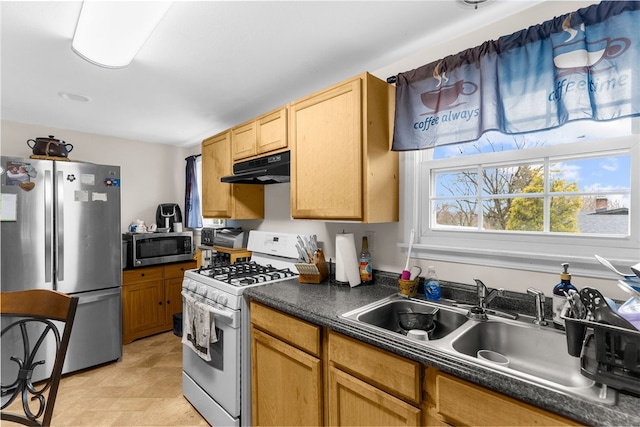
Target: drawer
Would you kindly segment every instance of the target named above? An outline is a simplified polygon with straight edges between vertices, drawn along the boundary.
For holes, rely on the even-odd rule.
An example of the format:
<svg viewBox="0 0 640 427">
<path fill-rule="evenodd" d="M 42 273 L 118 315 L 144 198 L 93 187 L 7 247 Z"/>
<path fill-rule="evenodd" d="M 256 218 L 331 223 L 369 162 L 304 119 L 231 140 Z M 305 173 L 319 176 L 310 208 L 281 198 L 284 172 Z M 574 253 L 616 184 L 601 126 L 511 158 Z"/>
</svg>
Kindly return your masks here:
<svg viewBox="0 0 640 427">
<path fill-rule="evenodd" d="M 153 267 L 144 267 L 128 270 L 123 271 L 123 285 L 134 283 L 138 283 L 157 280 L 164 280 L 164 271 L 162 266 L 155 266 Z"/>
<path fill-rule="evenodd" d="M 412 361 L 372 346 L 330 331 L 329 336 L 328 354 L 330 363 L 342 370 L 400 398 L 418 404 L 421 399 L 421 365 L 417 362 Z"/>
<path fill-rule="evenodd" d="M 251 322 L 255 327 L 260 329 L 267 333 L 303 350 L 317 357 L 320 357 L 320 327 L 304 321 L 252 301 L 250 305 Z"/>
<path fill-rule="evenodd" d="M 197 261 L 192 261 L 185 262 L 166 265 L 164 267 L 164 278 L 182 278 L 186 270 L 193 269 L 197 268 Z"/>
</svg>

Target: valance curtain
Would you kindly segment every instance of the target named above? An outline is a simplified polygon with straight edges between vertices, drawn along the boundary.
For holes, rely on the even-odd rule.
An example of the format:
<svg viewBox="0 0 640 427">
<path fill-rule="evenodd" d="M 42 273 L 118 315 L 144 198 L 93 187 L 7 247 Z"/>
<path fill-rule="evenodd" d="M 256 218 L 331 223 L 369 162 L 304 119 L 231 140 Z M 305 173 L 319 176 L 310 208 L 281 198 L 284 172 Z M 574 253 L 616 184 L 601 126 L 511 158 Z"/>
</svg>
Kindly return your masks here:
<svg viewBox="0 0 640 427">
<path fill-rule="evenodd" d="M 395 124 L 392 150 L 397 151 L 418 150 L 443 145 L 476 140 L 486 131 L 496 130 L 506 134 L 515 134 L 555 128 L 571 121 L 582 120 L 604 121 L 640 115 L 640 1 L 610 1 L 591 6 L 467 50 L 397 76 Z"/>
<path fill-rule="evenodd" d="M 190 156 L 186 158 L 186 176 L 185 199 L 185 227 L 190 228 L 202 228 L 203 226 L 200 205 L 200 200 L 198 188 L 197 171 L 197 167 L 196 162 L 197 156 Z"/>
</svg>

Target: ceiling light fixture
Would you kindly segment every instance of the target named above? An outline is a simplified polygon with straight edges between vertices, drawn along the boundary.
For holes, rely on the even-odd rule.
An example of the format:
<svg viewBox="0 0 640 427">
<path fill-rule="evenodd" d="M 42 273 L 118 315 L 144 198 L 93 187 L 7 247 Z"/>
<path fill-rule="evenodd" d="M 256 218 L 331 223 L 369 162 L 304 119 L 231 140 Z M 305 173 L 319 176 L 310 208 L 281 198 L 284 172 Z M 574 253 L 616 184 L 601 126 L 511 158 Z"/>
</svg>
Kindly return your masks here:
<svg viewBox="0 0 640 427">
<path fill-rule="evenodd" d="M 143 1 L 84 1 L 82 6 L 76 27 L 72 44 L 72 50 L 85 60 L 100 66 L 110 68 L 119 68 L 128 66 L 171 6 L 171 2 Z"/>
<path fill-rule="evenodd" d="M 62 98 L 66 100 L 78 102 L 89 102 L 92 100 L 88 97 L 83 95 L 71 93 L 69 92 L 59 92 L 58 95 Z"/>
<path fill-rule="evenodd" d="M 489 1 L 490 0 L 458 0 L 461 4 L 465 6 L 472 7 L 477 10 L 479 6 Z"/>
</svg>

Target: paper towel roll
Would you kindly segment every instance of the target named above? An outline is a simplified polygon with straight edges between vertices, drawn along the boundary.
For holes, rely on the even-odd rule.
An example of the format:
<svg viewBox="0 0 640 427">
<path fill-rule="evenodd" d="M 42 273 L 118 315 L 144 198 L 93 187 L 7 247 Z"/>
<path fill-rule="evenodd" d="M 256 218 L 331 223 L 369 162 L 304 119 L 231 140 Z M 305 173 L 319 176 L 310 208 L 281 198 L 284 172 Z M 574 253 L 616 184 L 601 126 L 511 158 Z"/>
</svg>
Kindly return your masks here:
<svg viewBox="0 0 640 427">
<path fill-rule="evenodd" d="M 350 233 L 345 234 L 336 234 L 336 280 L 342 282 L 349 282 L 351 287 L 355 287 L 361 283 L 355 245 L 354 234 Z"/>
</svg>

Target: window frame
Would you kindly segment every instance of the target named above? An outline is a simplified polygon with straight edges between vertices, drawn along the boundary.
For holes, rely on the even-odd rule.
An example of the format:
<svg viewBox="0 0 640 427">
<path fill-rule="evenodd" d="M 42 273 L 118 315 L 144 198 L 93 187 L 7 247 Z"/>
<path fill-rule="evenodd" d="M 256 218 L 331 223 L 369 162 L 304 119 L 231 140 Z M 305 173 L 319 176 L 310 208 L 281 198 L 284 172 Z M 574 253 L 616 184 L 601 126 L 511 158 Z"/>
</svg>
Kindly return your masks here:
<svg viewBox="0 0 640 427">
<path fill-rule="evenodd" d="M 403 209 L 403 236 L 406 243 L 400 243 L 399 247 L 407 247 L 411 228 L 417 232 L 413 246 L 413 256 L 423 259 L 543 272 L 557 273 L 560 263 L 569 262 L 575 274 L 611 278 L 610 273 L 599 264 L 593 255 L 597 254 L 618 265 L 634 265 L 640 260 L 640 136 L 637 131 L 639 119 L 634 119 L 633 135 L 613 138 L 578 142 L 520 150 L 490 153 L 433 160 L 426 160 L 434 150 L 413 151 L 400 153 L 400 164 L 403 178 L 401 182 L 401 205 Z M 628 149 L 631 157 L 631 197 L 629 209 L 630 236 L 618 236 L 571 235 L 550 233 L 544 235 L 534 232 L 459 230 L 443 227 L 431 229 L 431 214 L 429 197 L 422 197 L 423 191 L 431 187 L 431 168 L 423 165 L 433 162 L 440 168 L 457 168 L 480 163 L 492 164 L 511 161 L 519 157 L 523 163 L 528 161 L 521 156 L 533 159 L 551 156 L 566 156 L 597 151 L 615 153 Z M 429 213 L 422 219 L 419 214 L 425 211 Z"/>
</svg>

